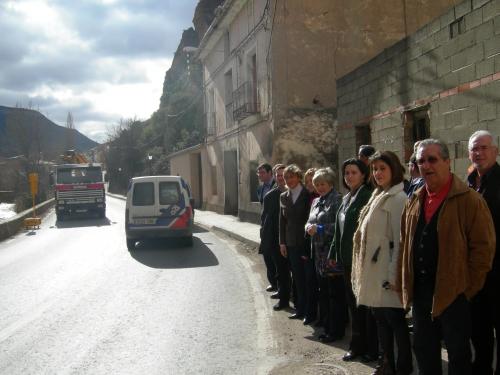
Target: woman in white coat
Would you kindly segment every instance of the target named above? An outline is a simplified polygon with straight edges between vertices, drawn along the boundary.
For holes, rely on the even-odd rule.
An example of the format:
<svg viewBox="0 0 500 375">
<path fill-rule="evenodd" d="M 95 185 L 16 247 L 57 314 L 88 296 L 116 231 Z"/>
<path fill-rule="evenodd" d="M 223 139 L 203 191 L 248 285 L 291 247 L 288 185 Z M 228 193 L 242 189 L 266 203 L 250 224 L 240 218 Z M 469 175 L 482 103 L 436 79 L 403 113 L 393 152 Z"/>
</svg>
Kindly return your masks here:
<svg viewBox="0 0 500 375">
<path fill-rule="evenodd" d="M 405 312 L 394 288 L 399 254 L 400 222 L 401 216 L 407 197 L 403 189 L 404 168 L 395 153 L 388 151 L 375 153 L 370 159 L 371 179 L 376 187 L 369 201 L 362 211 L 360 215 L 358 228 L 354 236 L 352 272 L 351 276 L 353 289 L 358 305 L 370 306 L 376 318 L 380 345 L 382 351 L 378 367 L 374 373 L 387 375 L 394 374 L 412 374 L 412 358 L 408 327 L 405 320 Z M 394 336 L 398 347 L 398 356 L 396 365 L 394 358 Z"/>
</svg>

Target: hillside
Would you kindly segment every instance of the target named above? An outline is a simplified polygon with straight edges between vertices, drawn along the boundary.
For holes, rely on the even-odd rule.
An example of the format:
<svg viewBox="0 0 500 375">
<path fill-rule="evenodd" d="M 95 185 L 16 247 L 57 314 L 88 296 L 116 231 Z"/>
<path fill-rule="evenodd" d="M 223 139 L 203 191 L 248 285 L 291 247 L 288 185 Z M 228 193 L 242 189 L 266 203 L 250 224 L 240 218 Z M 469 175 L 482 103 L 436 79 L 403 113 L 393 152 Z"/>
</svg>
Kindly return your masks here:
<svg viewBox="0 0 500 375">
<path fill-rule="evenodd" d="M 73 129 L 73 133 L 68 129 L 56 124 L 37 111 L 28 109 L 0 106 L 0 156 L 6 157 L 10 157 L 18 155 L 24 155 L 28 158 L 38 159 L 36 156 L 41 152 L 44 160 L 56 160 L 63 151 L 68 148 L 73 148 L 83 153 L 99 144 Z"/>
</svg>

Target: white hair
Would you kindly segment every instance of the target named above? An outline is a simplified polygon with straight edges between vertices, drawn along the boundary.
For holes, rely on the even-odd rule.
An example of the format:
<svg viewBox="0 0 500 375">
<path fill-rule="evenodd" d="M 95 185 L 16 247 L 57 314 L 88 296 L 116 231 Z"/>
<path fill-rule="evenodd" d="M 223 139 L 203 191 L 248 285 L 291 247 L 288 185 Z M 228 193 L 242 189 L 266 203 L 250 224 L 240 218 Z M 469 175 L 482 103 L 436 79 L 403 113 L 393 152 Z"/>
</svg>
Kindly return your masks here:
<svg viewBox="0 0 500 375">
<path fill-rule="evenodd" d="M 468 150 L 470 151 L 473 147 L 473 142 L 478 138 L 486 136 L 490 138 L 491 140 L 491 144 L 496 147 L 497 147 L 497 143 L 495 138 L 489 131 L 485 130 L 478 130 L 471 135 L 469 139 L 468 146 Z"/>
</svg>

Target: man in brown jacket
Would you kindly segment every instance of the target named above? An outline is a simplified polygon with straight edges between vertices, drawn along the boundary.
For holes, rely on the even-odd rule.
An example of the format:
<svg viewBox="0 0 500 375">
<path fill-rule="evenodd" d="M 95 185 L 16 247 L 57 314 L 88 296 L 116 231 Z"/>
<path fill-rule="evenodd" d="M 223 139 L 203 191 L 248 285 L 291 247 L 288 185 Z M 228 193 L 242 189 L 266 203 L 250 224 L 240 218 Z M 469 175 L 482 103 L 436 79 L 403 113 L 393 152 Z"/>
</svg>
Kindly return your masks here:
<svg viewBox="0 0 500 375">
<path fill-rule="evenodd" d="M 495 251 L 495 232 L 490 212 L 483 198 L 451 172 L 448 148 L 443 142 L 433 139 L 428 139 L 421 142 L 417 151 L 417 163 L 425 184 L 408 201 L 402 214 L 400 264 L 396 286 L 405 307 L 413 306 L 414 330 L 414 348 L 420 375 L 441 375 L 441 339 L 444 339 L 448 353 L 448 364 L 449 374 L 471 374 L 471 352 L 470 347 L 471 325 L 469 299 L 482 288 L 486 275 L 490 269 Z"/>
</svg>

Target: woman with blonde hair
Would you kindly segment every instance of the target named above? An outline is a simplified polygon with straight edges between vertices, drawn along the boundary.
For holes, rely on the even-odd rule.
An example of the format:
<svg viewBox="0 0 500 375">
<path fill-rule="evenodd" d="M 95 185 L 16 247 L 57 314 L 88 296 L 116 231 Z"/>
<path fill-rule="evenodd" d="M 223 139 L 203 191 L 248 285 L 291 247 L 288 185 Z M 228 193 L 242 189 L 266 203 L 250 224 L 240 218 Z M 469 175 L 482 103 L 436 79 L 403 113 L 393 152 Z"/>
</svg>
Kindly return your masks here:
<svg viewBox="0 0 500 375">
<path fill-rule="evenodd" d="M 400 227 L 401 216 L 407 197 L 403 189 L 404 169 L 397 155 L 390 151 L 376 152 L 370 159 L 371 178 L 375 189 L 369 201 L 360 214 L 358 227 L 354 235 L 353 258 L 351 279 L 354 293 L 358 304 L 370 307 L 375 315 L 381 351 L 380 362 L 374 374 L 381 375 L 398 374 L 405 375 L 413 372 L 411 348 L 408 329 L 405 318 L 405 313 L 395 288 L 399 251 Z M 394 336 L 398 347 L 398 356 L 396 364 L 394 357 Z"/>
</svg>

